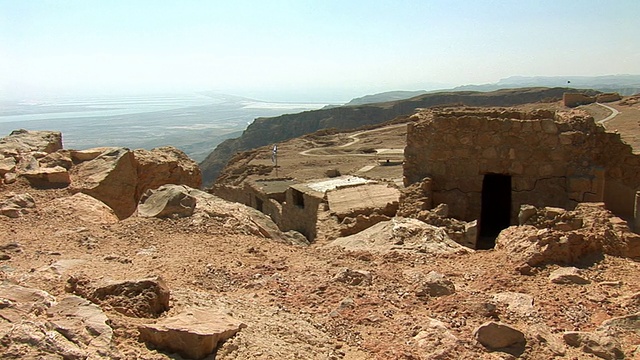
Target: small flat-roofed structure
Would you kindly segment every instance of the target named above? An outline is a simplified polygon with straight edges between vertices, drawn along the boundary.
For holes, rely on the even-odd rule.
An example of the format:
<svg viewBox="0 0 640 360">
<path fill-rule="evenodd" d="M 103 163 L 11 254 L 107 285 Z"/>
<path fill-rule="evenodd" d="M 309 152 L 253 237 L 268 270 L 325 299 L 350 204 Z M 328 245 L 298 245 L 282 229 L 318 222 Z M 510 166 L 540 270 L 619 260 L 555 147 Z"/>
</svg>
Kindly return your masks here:
<svg viewBox="0 0 640 360">
<path fill-rule="evenodd" d="M 352 217 L 358 214 L 369 213 L 376 209 L 381 209 L 382 212 L 392 216 L 396 212 L 400 195 L 400 191 L 396 188 L 383 184 L 364 184 L 359 186 L 337 189 L 327 192 L 327 198 L 329 209 L 333 214 L 337 215 L 340 220 L 348 216 Z"/>
</svg>

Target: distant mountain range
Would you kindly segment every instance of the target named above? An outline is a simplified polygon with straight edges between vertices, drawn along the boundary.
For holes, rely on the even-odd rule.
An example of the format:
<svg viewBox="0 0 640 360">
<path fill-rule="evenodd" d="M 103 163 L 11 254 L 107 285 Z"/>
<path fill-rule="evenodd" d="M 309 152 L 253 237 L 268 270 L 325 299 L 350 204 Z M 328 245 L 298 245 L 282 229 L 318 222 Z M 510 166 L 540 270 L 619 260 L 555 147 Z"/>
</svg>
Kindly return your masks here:
<svg viewBox="0 0 640 360">
<path fill-rule="evenodd" d="M 603 92 L 617 92 L 623 95 L 632 95 L 640 93 L 640 75 L 626 75 L 584 76 L 537 76 L 533 77 L 519 76 L 514 76 L 499 80 L 497 83 L 489 84 L 460 86 L 453 89 L 455 91 L 461 90 L 482 91 L 491 91 L 508 88 L 537 87 L 568 87 L 582 89 L 591 89 Z"/>
<path fill-rule="evenodd" d="M 392 91 L 362 96 L 351 100 L 342 106 L 351 106 L 402 100 L 429 93 L 434 93 L 448 91 L 493 91 L 501 89 L 535 87 L 567 87 L 579 89 L 591 89 L 603 92 L 616 92 L 624 96 L 640 93 L 640 75 L 626 75 L 584 76 L 536 76 L 532 77 L 524 76 L 514 76 L 502 79 L 495 83 L 472 85 L 464 85 L 449 89 L 436 90 L 430 91 L 423 90 L 409 91 Z"/>
</svg>

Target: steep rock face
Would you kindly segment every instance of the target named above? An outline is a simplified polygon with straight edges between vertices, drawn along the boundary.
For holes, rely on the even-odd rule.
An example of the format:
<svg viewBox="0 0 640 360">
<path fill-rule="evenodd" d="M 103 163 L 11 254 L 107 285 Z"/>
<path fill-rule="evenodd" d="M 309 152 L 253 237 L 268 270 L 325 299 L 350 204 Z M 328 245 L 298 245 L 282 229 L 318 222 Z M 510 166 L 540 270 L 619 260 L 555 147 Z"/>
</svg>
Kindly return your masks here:
<svg viewBox="0 0 640 360">
<path fill-rule="evenodd" d="M 166 184 L 182 184 L 194 188 L 200 188 L 202 182 L 201 171 L 197 164 L 192 160 L 182 151 L 172 146 L 167 146 L 150 150 L 138 149 L 134 151 L 134 155 L 137 162 L 138 182 L 136 192 L 136 199 L 139 199 L 146 190 L 153 189 Z"/>
<path fill-rule="evenodd" d="M 398 116 L 411 114 L 418 108 L 424 108 L 436 105 L 453 104 L 463 104 L 469 106 L 508 106 L 541 101 L 558 100 L 562 98 L 562 94 L 571 89 L 563 88 L 528 88 L 518 89 L 500 90 L 486 93 L 473 91 L 455 92 L 446 92 L 422 95 L 406 100 L 385 103 L 342 107 L 303 112 L 298 114 L 288 114 L 272 118 L 259 118 L 247 127 L 240 138 L 226 140 L 217 146 L 215 150 L 200 164 L 204 185 L 209 185 L 213 183 L 232 156 L 239 152 L 282 141 L 327 128 L 352 129 L 363 126 L 382 123 L 393 119 Z"/>
<path fill-rule="evenodd" d="M 121 219 L 128 217 L 134 212 L 137 205 L 136 197 L 137 179 L 136 161 L 132 152 L 125 148 L 114 148 L 104 152 L 93 160 L 82 163 L 72 170 L 72 176 L 71 191 L 75 193 L 80 192 L 84 193 L 102 201 L 114 210 L 117 216 Z"/>
</svg>

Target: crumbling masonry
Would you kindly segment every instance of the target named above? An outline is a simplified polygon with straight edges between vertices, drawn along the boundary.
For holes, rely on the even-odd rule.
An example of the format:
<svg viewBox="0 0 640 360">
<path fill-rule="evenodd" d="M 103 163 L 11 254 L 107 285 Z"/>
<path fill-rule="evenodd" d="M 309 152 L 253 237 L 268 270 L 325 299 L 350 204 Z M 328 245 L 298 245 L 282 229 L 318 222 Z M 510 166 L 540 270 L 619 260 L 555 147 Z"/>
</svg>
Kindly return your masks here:
<svg viewBox="0 0 640 360">
<path fill-rule="evenodd" d="M 524 204 L 573 208 L 578 202 L 604 202 L 607 208 L 622 218 L 632 219 L 634 215 L 635 194 L 640 184 L 640 157 L 633 154 L 631 147 L 621 141 L 619 134 L 609 133 L 590 116 L 581 111 L 559 112 L 540 110 L 525 112 L 501 108 L 424 110 L 414 115 L 415 122 L 408 124 L 407 146 L 405 150 L 404 181 L 406 186 L 425 180 L 428 184 L 431 207 L 444 203 L 448 204 L 450 216 L 467 221 L 479 219 L 480 235 L 496 236 L 499 230 L 517 223 L 518 209 Z"/>
</svg>

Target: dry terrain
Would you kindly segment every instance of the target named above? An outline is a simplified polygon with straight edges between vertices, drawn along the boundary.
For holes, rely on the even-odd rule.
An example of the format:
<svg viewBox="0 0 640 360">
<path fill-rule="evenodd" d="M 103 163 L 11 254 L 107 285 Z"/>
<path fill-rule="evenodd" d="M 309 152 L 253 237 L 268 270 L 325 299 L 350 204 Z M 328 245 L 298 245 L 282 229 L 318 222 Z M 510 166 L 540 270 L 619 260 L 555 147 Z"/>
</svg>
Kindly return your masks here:
<svg viewBox="0 0 640 360">
<path fill-rule="evenodd" d="M 491 250 L 444 255 L 415 252 L 388 252 L 348 251 L 319 242 L 306 246 L 288 245 L 248 232 L 230 219 L 212 217 L 204 220 L 190 217 L 161 219 L 133 216 L 115 223 L 85 221 L 82 213 L 55 206 L 54 199 L 71 195 L 67 189 L 36 190 L 19 178 L 16 183 L 0 185 L 0 199 L 12 194 L 29 193 L 35 198 L 36 208 L 16 218 L 0 216 L 0 278 L 4 284 L 17 284 L 46 291 L 57 298 L 66 296 L 70 277 L 97 280 L 118 280 L 162 276 L 171 291 L 170 310 L 160 315 L 163 319 L 194 306 L 217 309 L 247 325 L 223 344 L 208 359 L 548 359 L 589 359 L 606 358 L 566 344 L 561 337 L 565 331 L 594 332 L 606 319 L 640 312 L 640 262 L 606 255 L 576 263 L 589 284 L 555 284 L 548 277 L 561 266 L 553 264 L 535 268 L 524 276 L 505 251 Z M 383 129 L 328 135 L 310 135 L 279 144 L 277 175 L 308 179 L 323 177 L 327 169 L 398 183 L 402 176 L 401 156 L 392 150 L 376 154 L 374 149 L 404 149 L 405 125 L 394 125 Z M 113 340 L 105 357 L 124 359 L 182 359 L 179 355 L 158 350 L 139 340 L 138 324 L 153 323 L 159 319 L 123 315 L 116 307 L 102 306 L 113 329 Z M 493 352 L 475 340 L 473 330 L 487 321 L 500 321 L 524 332 L 526 344 Z M 640 116 L 639 106 L 614 105 L 622 115 L 606 124 L 616 128 L 635 146 Z M 455 293 L 443 296 L 426 296 L 413 276 L 434 271 L 443 275 L 455 285 Z M 628 359 L 640 358 L 640 334 L 638 330 L 619 334 L 620 349 Z M 0 357 L 13 359 L 37 357 L 25 347 L 19 352 L 5 338 L 0 339 Z M 371 280 L 358 284 L 340 278 L 345 268 L 370 273 Z M 253 160 L 242 165 L 271 165 L 270 146 L 254 153 Z M 609 115 L 594 105 L 588 106 L 597 118 Z M 63 358 L 38 354 L 37 358 Z"/>
</svg>

